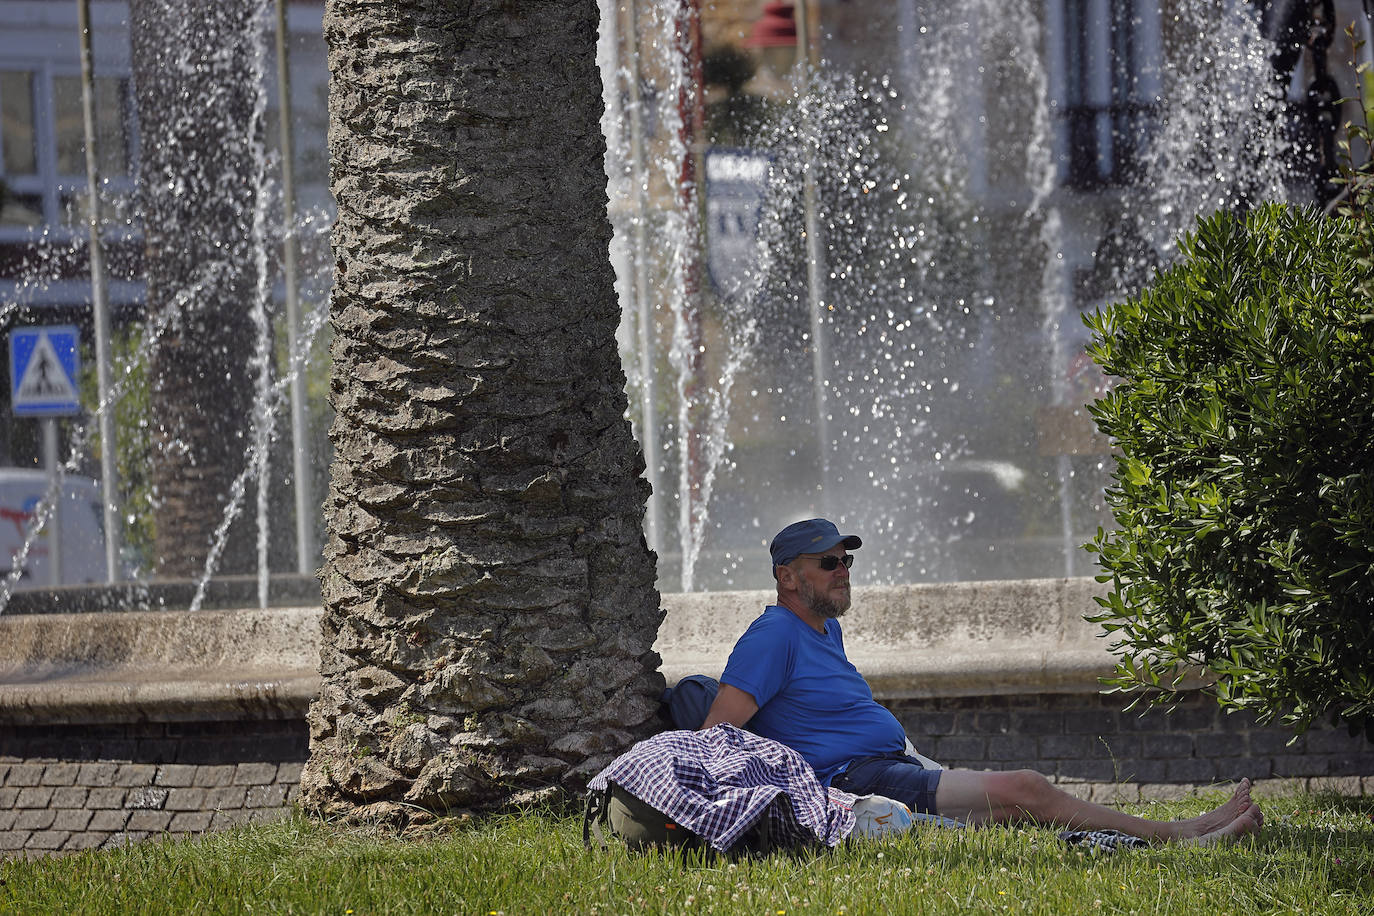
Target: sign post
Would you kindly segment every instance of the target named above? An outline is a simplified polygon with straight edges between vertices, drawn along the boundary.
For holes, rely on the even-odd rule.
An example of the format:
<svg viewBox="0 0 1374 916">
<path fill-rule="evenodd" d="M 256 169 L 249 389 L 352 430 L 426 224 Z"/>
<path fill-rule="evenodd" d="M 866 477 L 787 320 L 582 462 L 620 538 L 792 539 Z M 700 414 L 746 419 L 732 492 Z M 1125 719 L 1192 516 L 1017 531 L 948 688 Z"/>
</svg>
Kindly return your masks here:
<svg viewBox="0 0 1374 916">
<path fill-rule="evenodd" d="M 100 183 L 97 164 L 99 155 L 96 132 L 94 69 L 90 22 L 90 0 L 79 0 L 77 5 L 81 52 L 82 104 L 87 182 L 87 220 L 92 299 L 92 312 L 99 407 L 96 412 L 101 443 L 101 473 L 107 581 L 113 583 L 119 580 L 118 558 L 121 533 L 117 497 L 117 468 L 110 372 L 110 324 L 101 233 Z"/>
<path fill-rule="evenodd" d="M 57 417 L 74 415 L 80 412 L 80 398 L 76 380 L 79 372 L 79 330 L 73 326 L 42 326 L 14 329 L 10 334 L 11 403 L 14 416 L 40 418 L 43 422 L 44 459 L 49 478 L 49 498 L 54 501 L 47 527 L 50 546 L 49 561 L 50 585 L 62 585 L 62 555 L 61 524 L 63 489 L 63 477 L 58 445 Z"/>
</svg>

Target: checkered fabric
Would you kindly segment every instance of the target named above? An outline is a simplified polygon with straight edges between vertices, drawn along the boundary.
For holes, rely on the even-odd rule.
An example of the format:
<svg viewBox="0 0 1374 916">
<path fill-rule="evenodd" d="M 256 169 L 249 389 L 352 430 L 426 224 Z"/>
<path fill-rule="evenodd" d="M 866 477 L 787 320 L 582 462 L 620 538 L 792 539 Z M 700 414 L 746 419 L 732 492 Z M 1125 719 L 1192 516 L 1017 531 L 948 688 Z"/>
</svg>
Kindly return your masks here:
<svg viewBox="0 0 1374 916">
<path fill-rule="evenodd" d="M 1059 838 L 1070 845 L 1085 846 L 1096 852 L 1113 852 L 1120 848 L 1147 848 L 1151 845 L 1149 841 L 1142 838 L 1122 833 L 1115 830 L 1100 830 L 1096 831 L 1084 830 L 1082 831 L 1063 831 L 1058 834 Z"/>
<path fill-rule="evenodd" d="M 728 851 L 761 816 L 769 817 L 769 828 L 778 845 L 837 845 L 854 830 L 854 795 L 822 786 L 805 760 L 789 747 L 723 723 L 705 731 L 669 731 L 638 743 L 591 780 L 589 788 L 597 792 L 612 782 L 700 837 L 720 852 Z M 773 803 L 781 795 L 788 803 Z"/>
</svg>

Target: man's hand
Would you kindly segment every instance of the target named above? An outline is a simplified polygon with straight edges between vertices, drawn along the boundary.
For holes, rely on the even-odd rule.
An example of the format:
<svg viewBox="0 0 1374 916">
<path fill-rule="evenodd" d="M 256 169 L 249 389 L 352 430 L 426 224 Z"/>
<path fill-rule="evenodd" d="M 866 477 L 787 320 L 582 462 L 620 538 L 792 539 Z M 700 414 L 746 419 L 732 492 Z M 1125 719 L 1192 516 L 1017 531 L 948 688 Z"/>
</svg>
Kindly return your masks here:
<svg viewBox="0 0 1374 916">
<path fill-rule="evenodd" d="M 721 684 L 716 697 L 701 728 L 703 730 L 725 722 L 741 728 L 753 717 L 759 707 L 752 696 L 744 691 L 727 684 Z"/>
</svg>

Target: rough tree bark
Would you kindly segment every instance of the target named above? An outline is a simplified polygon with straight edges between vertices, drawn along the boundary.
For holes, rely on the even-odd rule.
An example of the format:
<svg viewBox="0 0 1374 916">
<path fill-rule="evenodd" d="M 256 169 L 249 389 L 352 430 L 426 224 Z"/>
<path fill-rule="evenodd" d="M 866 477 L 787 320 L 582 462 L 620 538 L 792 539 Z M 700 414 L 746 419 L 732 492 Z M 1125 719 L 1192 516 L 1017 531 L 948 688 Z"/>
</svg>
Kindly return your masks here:
<svg viewBox="0 0 1374 916">
<path fill-rule="evenodd" d="M 262 78 L 254 61 L 260 29 L 260 0 L 130 0 L 132 68 L 140 125 L 139 199 L 144 231 L 148 321 L 166 324 L 149 353 L 150 422 L 154 449 L 150 478 L 155 490 L 155 570 L 163 576 L 188 577 L 200 575 L 230 499 L 232 482 L 243 468 L 254 388 L 249 365 L 256 339 L 251 313 L 260 271 L 253 239 L 253 221 L 261 186 Z M 254 566 L 252 528 L 245 512 L 233 525 L 218 567 L 219 572 L 249 572 Z"/>
<path fill-rule="evenodd" d="M 324 20 L 329 49 L 332 186 L 337 202 L 332 401 L 336 410 L 323 585 L 322 693 L 310 710 L 311 756 L 301 782 L 304 805 L 334 815 L 414 820 L 418 808 L 439 812 L 526 802 L 580 786 L 615 754 L 652 729 L 662 680 L 652 645 L 662 616 L 642 524 L 647 495 L 642 455 L 627 423 L 623 376 L 615 340 L 618 310 L 610 261 L 600 75 L 594 58 L 599 15 L 595 1 L 514 3 L 437 0 L 328 0 Z"/>
</svg>

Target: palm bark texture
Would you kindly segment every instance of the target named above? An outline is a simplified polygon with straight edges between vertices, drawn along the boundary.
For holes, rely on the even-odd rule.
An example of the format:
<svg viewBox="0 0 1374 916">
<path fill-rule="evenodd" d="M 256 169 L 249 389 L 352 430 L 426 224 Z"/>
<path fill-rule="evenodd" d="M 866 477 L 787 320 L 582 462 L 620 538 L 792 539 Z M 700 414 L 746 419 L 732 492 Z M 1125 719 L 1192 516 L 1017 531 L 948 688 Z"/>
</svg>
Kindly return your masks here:
<svg viewBox="0 0 1374 916">
<path fill-rule="evenodd" d="M 329 0 L 324 14 L 330 66 L 331 183 L 337 204 L 332 401 L 336 411 L 323 584 L 322 692 L 310 711 L 311 755 L 301 782 L 304 805 L 327 814 L 412 821 L 423 814 L 525 803 L 580 786 L 616 754 L 654 729 L 662 679 L 652 646 L 662 615 L 642 523 L 648 492 L 641 453 L 629 426 L 615 332 L 619 315 L 611 270 L 595 2 L 453 2 L 449 0 Z"/>
</svg>

